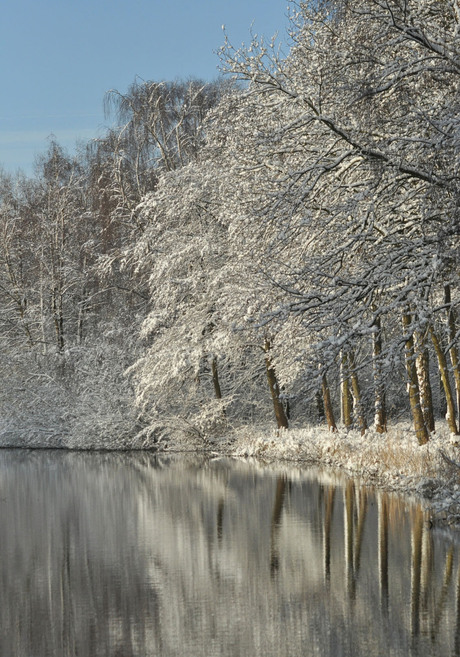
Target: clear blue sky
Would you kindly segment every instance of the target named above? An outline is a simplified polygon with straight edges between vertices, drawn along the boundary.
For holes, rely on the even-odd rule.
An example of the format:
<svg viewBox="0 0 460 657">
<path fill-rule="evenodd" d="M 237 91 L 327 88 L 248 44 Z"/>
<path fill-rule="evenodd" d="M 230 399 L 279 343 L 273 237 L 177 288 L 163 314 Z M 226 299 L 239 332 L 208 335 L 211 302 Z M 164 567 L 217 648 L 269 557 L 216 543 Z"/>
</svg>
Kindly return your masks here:
<svg viewBox="0 0 460 657">
<path fill-rule="evenodd" d="M 103 112 L 104 93 L 112 87 L 124 92 L 137 75 L 146 81 L 193 77 L 211 80 L 217 76 L 219 61 L 215 52 L 223 43 L 222 24 L 234 45 L 250 42 L 250 30 L 268 37 L 279 31 L 281 41 L 285 41 L 287 0 L 122 0 L 5 0 L 2 7 L 0 26 L 0 87 L 2 100 L 0 106 L 0 164 L 5 170 L 13 172 L 19 168 L 31 175 L 34 157 L 47 149 L 47 136 L 54 134 L 59 142 L 71 151 L 77 139 L 88 140 L 103 134 L 106 123 Z"/>
</svg>

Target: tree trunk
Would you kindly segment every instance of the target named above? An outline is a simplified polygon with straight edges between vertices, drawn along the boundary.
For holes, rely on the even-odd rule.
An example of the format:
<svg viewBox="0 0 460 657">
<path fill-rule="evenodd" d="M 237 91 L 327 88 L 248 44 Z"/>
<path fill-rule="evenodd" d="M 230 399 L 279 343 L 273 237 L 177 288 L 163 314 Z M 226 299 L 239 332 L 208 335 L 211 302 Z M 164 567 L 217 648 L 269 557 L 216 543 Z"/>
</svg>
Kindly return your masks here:
<svg viewBox="0 0 460 657">
<path fill-rule="evenodd" d="M 56 339 L 58 350 L 61 354 L 64 350 L 64 321 L 62 303 L 62 296 L 60 292 L 57 288 L 54 287 L 52 295 L 52 308 L 53 318 L 55 329 Z"/>
<path fill-rule="evenodd" d="M 364 412 L 358 378 L 355 365 L 354 352 L 349 352 L 349 366 L 351 378 L 351 383 L 353 399 L 354 413 L 360 427 L 361 435 L 364 435 L 367 429 L 367 424 Z"/>
<path fill-rule="evenodd" d="M 456 319 L 451 300 L 451 292 L 450 285 L 445 285 L 445 302 L 448 306 L 447 313 L 448 328 L 449 352 L 453 370 L 456 390 L 457 411 L 457 415 L 460 423 L 460 365 L 458 351 L 456 341 Z"/>
<path fill-rule="evenodd" d="M 81 296 L 79 297 L 78 304 L 77 332 L 77 344 L 79 345 L 83 343 L 85 328 L 85 316 L 88 310 L 87 305 L 87 293 L 86 284 L 84 283 L 82 287 Z M 86 259 L 84 259 L 83 266 L 85 269 L 86 265 Z"/>
<path fill-rule="evenodd" d="M 439 340 L 432 326 L 430 328 L 430 333 L 438 361 L 440 375 L 443 386 L 447 406 L 446 419 L 451 433 L 458 435 L 455 417 L 455 405 L 449 379 L 446 356 L 445 355 Z"/>
<path fill-rule="evenodd" d="M 322 392 L 321 390 L 318 390 L 315 395 L 315 398 L 319 422 L 321 422 L 325 421 L 325 412 L 323 399 Z"/>
<path fill-rule="evenodd" d="M 222 394 L 218 372 L 217 358 L 214 356 L 211 361 L 211 371 L 215 397 L 218 400 L 222 400 L 223 397 Z M 223 405 L 221 410 L 223 418 L 226 418 L 226 411 Z"/>
<path fill-rule="evenodd" d="M 212 378 L 214 389 L 216 399 L 220 400 L 222 399 L 222 395 L 219 378 L 218 374 L 217 359 L 216 357 L 212 357 L 211 366 Z"/>
<path fill-rule="evenodd" d="M 373 334 L 373 366 L 374 388 L 374 405 L 375 413 L 374 422 L 375 428 L 378 433 L 386 433 L 387 429 L 387 420 L 386 405 L 385 390 L 383 382 L 383 378 L 381 361 L 382 347 L 382 333 L 380 317 L 377 316 L 374 320 L 373 325 L 374 329 Z M 377 309 L 373 308 L 374 312 Z"/>
<path fill-rule="evenodd" d="M 326 374 L 324 373 L 322 377 L 322 392 L 325 415 L 329 431 L 336 433 L 337 429 L 333 409 L 330 394 L 329 386 L 328 386 Z"/>
<path fill-rule="evenodd" d="M 409 400 L 414 423 L 414 427 L 419 445 L 423 445 L 427 443 L 429 439 L 429 433 L 425 423 L 420 401 L 420 394 L 418 382 L 415 358 L 414 341 L 413 334 L 410 330 L 411 319 L 407 311 L 403 313 L 402 320 L 405 336 L 405 359 L 408 382 L 408 386 Z"/>
<path fill-rule="evenodd" d="M 352 405 L 353 401 L 350 389 L 350 379 L 348 357 L 348 353 L 343 351 L 341 359 L 341 418 L 343 424 L 347 430 L 351 428 L 353 420 L 352 419 Z"/>
<path fill-rule="evenodd" d="M 417 333 L 415 335 L 415 345 L 417 354 L 416 361 L 416 367 L 419 385 L 422 410 L 426 426 L 431 433 L 435 431 L 435 425 L 433 407 L 432 392 L 429 374 L 429 353 L 425 343 L 424 337 Z"/>
<path fill-rule="evenodd" d="M 39 283 L 40 289 L 40 326 L 42 345 L 42 354 L 45 355 L 47 354 L 47 343 L 45 325 L 46 327 L 45 308 L 45 294 L 44 290 L 43 269 L 43 262 L 44 258 L 43 251 L 43 245 L 41 250 L 40 265 Z"/>
<path fill-rule="evenodd" d="M 269 340 L 266 340 L 264 345 L 266 370 L 268 383 L 271 395 L 278 428 L 283 428 L 287 429 L 289 425 L 288 419 L 287 419 L 283 405 L 280 398 L 280 390 L 274 369 L 269 356 L 269 352 L 271 347 Z"/>
</svg>

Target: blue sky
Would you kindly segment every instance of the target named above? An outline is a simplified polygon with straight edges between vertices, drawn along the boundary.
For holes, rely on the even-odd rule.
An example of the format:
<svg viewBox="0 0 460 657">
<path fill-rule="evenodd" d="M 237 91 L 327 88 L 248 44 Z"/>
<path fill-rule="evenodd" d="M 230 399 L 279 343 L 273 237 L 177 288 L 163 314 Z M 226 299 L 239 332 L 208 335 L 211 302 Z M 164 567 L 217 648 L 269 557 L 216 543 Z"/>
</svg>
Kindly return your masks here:
<svg viewBox="0 0 460 657">
<path fill-rule="evenodd" d="M 20 168 L 28 174 L 32 174 L 34 157 L 47 149 L 47 137 L 53 133 L 59 142 L 71 152 L 77 139 L 88 140 L 102 134 L 107 123 L 103 113 L 103 100 L 105 92 L 114 87 L 123 93 L 136 76 L 146 80 L 156 80 L 195 77 L 211 80 L 217 76 L 219 61 L 215 52 L 223 43 L 223 23 L 233 44 L 250 41 L 250 30 L 268 37 L 279 31 L 281 41 L 285 41 L 287 0 L 98 0 L 4 0 L 0 23 L 0 87 L 2 100 L 0 106 L 0 164 L 5 170 L 13 172 Z"/>
</svg>

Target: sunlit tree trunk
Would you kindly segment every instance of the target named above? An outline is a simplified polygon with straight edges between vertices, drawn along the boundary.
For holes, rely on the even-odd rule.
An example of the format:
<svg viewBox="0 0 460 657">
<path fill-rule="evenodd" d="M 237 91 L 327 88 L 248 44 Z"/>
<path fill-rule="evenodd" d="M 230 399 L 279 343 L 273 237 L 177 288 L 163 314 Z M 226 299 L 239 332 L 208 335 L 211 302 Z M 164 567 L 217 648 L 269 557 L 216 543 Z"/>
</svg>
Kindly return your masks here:
<svg viewBox="0 0 460 657">
<path fill-rule="evenodd" d="M 331 399 L 330 392 L 325 372 L 322 377 L 322 394 L 324 409 L 325 417 L 328 427 L 329 431 L 336 432 L 337 430 Z"/>
<path fill-rule="evenodd" d="M 416 361 L 416 367 L 419 385 L 422 410 L 426 426 L 430 433 L 435 431 L 435 426 L 433 406 L 432 392 L 429 374 L 429 353 L 425 343 L 425 337 L 416 332 L 415 337 L 415 346 L 417 354 Z"/>
<path fill-rule="evenodd" d="M 445 302 L 447 306 L 448 335 L 449 341 L 449 353 L 452 365 L 456 389 L 457 407 L 457 415 L 460 423 L 460 363 L 457 345 L 456 326 L 456 318 L 451 299 L 451 292 L 450 285 L 445 285 Z"/>
<path fill-rule="evenodd" d="M 343 425 L 348 429 L 352 427 L 352 403 L 353 401 L 350 388 L 350 380 L 348 356 L 347 352 L 343 352 L 341 359 L 341 417 Z"/>
<path fill-rule="evenodd" d="M 383 376 L 381 360 L 382 348 L 382 330 L 380 317 L 377 316 L 373 323 L 373 366 L 374 388 L 374 405 L 375 411 L 374 422 L 375 428 L 378 433 L 386 433 L 387 429 L 387 418 L 386 407 L 385 390 L 383 382 Z M 373 310 L 376 310 L 374 306 Z"/>
<path fill-rule="evenodd" d="M 269 340 L 267 339 L 264 346 L 265 356 L 265 362 L 267 378 L 268 383 L 271 395 L 278 428 L 288 428 L 289 424 L 280 396 L 280 390 L 273 365 L 272 364 L 269 354 L 271 346 Z"/>
<path fill-rule="evenodd" d="M 419 445 L 427 444 L 429 438 L 429 434 L 425 422 L 420 401 L 420 394 L 415 359 L 414 338 L 411 329 L 411 319 L 407 311 L 403 313 L 402 320 L 405 336 L 405 359 L 408 384 L 409 401 L 414 423 L 414 427 Z"/>
<path fill-rule="evenodd" d="M 438 361 L 439 370 L 444 391 L 447 407 L 446 420 L 451 433 L 458 435 L 457 427 L 455 419 L 455 408 L 454 399 L 451 388 L 449 379 L 446 356 L 445 355 L 440 342 L 432 326 L 430 328 L 430 333 Z"/>
</svg>

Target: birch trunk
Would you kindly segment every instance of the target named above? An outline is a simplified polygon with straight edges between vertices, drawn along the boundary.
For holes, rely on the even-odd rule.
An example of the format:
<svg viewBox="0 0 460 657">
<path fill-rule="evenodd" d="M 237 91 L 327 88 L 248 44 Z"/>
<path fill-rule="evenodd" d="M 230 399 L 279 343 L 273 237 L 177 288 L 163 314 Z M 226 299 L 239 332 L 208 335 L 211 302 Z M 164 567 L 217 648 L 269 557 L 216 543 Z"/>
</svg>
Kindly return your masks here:
<svg viewBox="0 0 460 657">
<path fill-rule="evenodd" d="M 447 406 L 446 419 L 450 432 L 458 436 L 458 432 L 455 417 L 455 405 L 449 379 L 446 356 L 445 355 L 439 340 L 432 326 L 430 328 L 430 333 L 438 361 L 440 375 L 443 386 Z"/>
<path fill-rule="evenodd" d="M 420 394 L 415 360 L 414 339 L 410 327 L 411 323 L 411 319 L 407 311 L 402 315 L 402 321 L 405 334 L 405 359 L 408 382 L 408 389 L 410 406 L 413 418 L 415 431 L 419 445 L 423 445 L 427 443 L 429 439 L 429 433 L 425 423 L 420 401 Z"/>
</svg>

